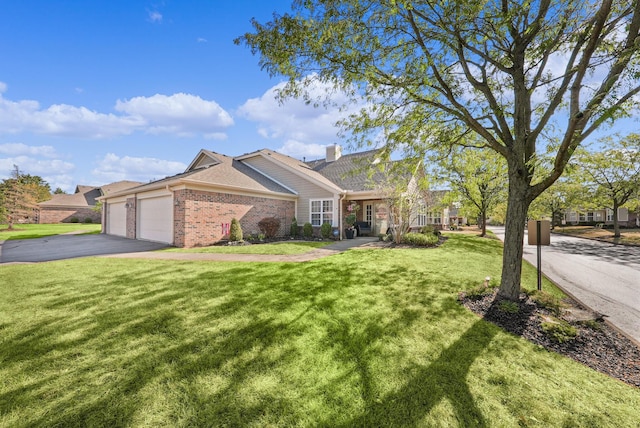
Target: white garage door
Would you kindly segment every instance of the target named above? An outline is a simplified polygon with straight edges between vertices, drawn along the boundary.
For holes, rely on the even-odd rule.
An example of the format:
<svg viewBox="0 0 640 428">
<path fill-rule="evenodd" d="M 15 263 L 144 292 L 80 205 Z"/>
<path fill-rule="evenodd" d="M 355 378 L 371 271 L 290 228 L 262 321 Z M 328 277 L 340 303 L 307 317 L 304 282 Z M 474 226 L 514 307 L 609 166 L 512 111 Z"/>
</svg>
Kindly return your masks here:
<svg viewBox="0 0 640 428">
<path fill-rule="evenodd" d="M 173 242 L 173 200 L 172 195 L 154 198 L 138 200 L 138 238 L 141 239 L 172 244 Z"/>
<path fill-rule="evenodd" d="M 121 202 L 117 203 L 107 203 L 107 228 L 106 233 L 108 234 L 120 236 L 126 236 L 126 213 L 125 202 Z"/>
</svg>

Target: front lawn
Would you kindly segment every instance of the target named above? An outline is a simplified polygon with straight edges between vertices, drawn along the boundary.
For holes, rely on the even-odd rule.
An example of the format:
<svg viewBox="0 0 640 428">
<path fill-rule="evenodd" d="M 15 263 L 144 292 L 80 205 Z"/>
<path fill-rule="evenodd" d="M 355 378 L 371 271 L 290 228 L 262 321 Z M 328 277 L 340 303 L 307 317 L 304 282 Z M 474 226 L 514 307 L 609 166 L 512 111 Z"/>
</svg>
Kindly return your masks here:
<svg viewBox="0 0 640 428">
<path fill-rule="evenodd" d="M 14 230 L 10 231 L 7 229 L 7 225 L 0 225 L 0 241 L 5 240 L 32 239 L 68 233 L 91 234 L 100 233 L 101 229 L 101 224 L 71 223 L 59 223 L 57 224 L 14 224 Z"/>
<path fill-rule="evenodd" d="M 434 249 L 359 249 L 307 263 L 228 263 L 92 258 L 28 265 L 0 266 L 0 426 L 387 426 L 472 427 L 552 426 L 637 427 L 640 391 L 559 355 L 549 352 L 478 318 L 458 303 L 457 292 L 480 284 L 488 274 L 497 283 L 501 261 L 501 242 L 453 233 L 443 245 Z M 530 288 L 536 288 L 536 271 L 528 265 L 523 279 Z"/>
<path fill-rule="evenodd" d="M 334 241 L 283 241 L 280 242 L 260 244 L 240 245 L 217 245 L 205 247 L 185 248 L 169 248 L 161 251 L 170 252 L 203 253 L 234 254 L 249 254 L 272 255 L 292 255 L 305 253 L 317 248 L 321 248 L 336 242 Z"/>
</svg>

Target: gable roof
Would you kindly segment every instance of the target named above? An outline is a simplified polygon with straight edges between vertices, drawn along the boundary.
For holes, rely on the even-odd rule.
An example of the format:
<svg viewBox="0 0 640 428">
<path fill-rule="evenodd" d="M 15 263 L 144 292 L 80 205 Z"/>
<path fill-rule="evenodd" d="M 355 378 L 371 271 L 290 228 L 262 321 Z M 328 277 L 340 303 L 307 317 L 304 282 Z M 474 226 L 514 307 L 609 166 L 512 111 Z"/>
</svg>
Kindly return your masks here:
<svg viewBox="0 0 640 428">
<path fill-rule="evenodd" d="M 77 185 L 74 194 L 54 194 L 50 200 L 37 204 L 41 207 L 78 208 L 85 208 L 94 207 L 100 197 L 104 195 L 136 186 L 143 183 L 132 181 L 120 181 L 97 187 L 95 186 Z"/>
<path fill-rule="evenodd" d="M 377 150 L 370 150 L 368 151 L 343 155 L 335 161 L 329 162 L 325 159 L 306 162 L 309 168 L 323 176 L 341 188 L 346 190 L 357 191 L 366 191 L 373 189 L 373 181 L 382 179 L 382 173 L 376 172 L 370 176 L 370 166 L 374 164 L 377 157 Z"/>
<path fill-rule="evenodd" d="M 209 186 L 224 190 L 252 192 L 263 194 L 267 193 L 295 196 L 295 193 L 265 176 L 254 169 L 231 157 L 206 150 L 201 150 L 185 172 L 146 184 L 110 194 L 106 196 L 120 196 L 129 194 L 133 192 L 137 193 L 162 188 L 168 186 L 174 186 L 182 184 L 189 184 Z"/>
<path fill-rule="evenodd" d="M 334 182 L 311 168 L 310 168 L 308 164 L 286 155 L 284 155 L 269 149 L 263 149 L 258 151 L 246 154 L 235 159 L 244 160 L 249 159 L 256 156 L 260 156 L 285 168 L 302 178 L 309 180 L 332 192 L 340 193 L 344 190 Z"/>
</svg>

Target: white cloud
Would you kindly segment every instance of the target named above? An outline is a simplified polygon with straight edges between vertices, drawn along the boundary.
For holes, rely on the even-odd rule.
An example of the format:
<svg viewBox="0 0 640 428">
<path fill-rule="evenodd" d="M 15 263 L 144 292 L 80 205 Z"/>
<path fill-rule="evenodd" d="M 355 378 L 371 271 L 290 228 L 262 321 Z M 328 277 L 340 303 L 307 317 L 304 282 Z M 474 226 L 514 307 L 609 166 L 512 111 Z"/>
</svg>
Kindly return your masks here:
<svg viewBox="0 0 640 428">
<path fill-rule="evenodd" d="M 222 139 L 226 137 L 223 131 L 234 124 L 232 117 L 214 101 L 208 101 L 193 95 L 180 93 L 169 96 L 157 94 L 150 97 L 137 97 L 123 101 L 118 100 L 114 110 L 125 114 L 102 113 L 90 110 L 85 107 L 78 107 L 65 104 L 54 104 L 44 110 L 37 101 L 31 100 L 12 101 L 2 96 L 7 85 L 0 81 L 0 133 L 13 134 L 28 132 L 45 135 L 95 139 L 110 138 L 140 132 L 152 134 L 171 134 L 179 136 L 192 136 L 201 135 L 207 138 Z"/>
<path fill-rule="evenodd" d="M 49 158 L 53 158 L 58 156 L 53 146 L 29 146 L 25 144 L 21 143 L 5 143 L 0 145 L 0 154 L 13 156 L 22 155 L 40 156 Z"/>
<path fill-rule="evenodd" d="M 308 160 L 323 158 L 326 156 L 326 149 L 327 145 L 315 144 L 307 144 L 294 140 L 289 140 L 284 143 L 284 145 L 276 150 L 279 153 L 285 154 L 294 158 L 300 159 L 305 158 Z"/>
<path fill-rule="evenodd" d="M 151 97 L 137 97 L 123 101 L 117 100 L 115 110 L 126 113 L 133 118 L 139 118 L 145 121 L 147 132 L 154 134 L 174 134 L 184 136 L 190 136 L 196 133 L 210 134 L 233 125 L 233 118 L 214 101 L 207 101 L 197 96 L 183 93 L 179 93 L 169 96 L 158 94 Z"/>
<path fill-rule="evenodd" d="M 148 14 L 148 19 L 150 22 L 157 23 L 161 23 L 163 19 L 163 17 L 161 13 L 157 11 L 149 11 Z"/>
<path fill-rule="evenodd" d="M 154 158 L 124 156 L 120 157 L 112 153 L 108 153 L 105 157 L 97 162 L 97 167 L 91 172 L 99 182 L 110 182 L 122 180 L 129 180 L 145 182 L 155 179 L 159 179 L 182 172 L 186 169 L 187 165 L 180 162 L 165 160 Z"/>
<path fill-rule="evenodd" d="M 20 143 L 9 143 L 5 144 L 0 144 L 0 155 L 7 155 L 7 157 L 0 157 L 0 179 L 9 178 L 16 164 L 21 171 L 27 174 L 40 176 L 45 181 L 50 184 L 52 191 L 58 186 L 67 191 L 72 191 L 74 187 L 70 174 L 75 168 L 74 164 L 60 159 L 56 159 L 57 155 L 52 147 L 48 146 L 30 146 Z"/>
<path fill-rule="evenodd" d="M 348 114 L 362 106 L 353 106 L 348 110 L 342 111 L 337 107 L 315 107 L 301 99 L 288 99 L 284 104 L 280 104 L 276 98 L 277 92 L 285 87 L 285 83 L 281 83 L 266 91 L 261 97 L 247 100 L 238 110 L 239 116 L 258 123 L 257 132 L 263 137 L 272 139 L 279 138 L 294 140 L 306 144 L 332 144 L 336 142 L 338 129 L 334 124 L 339 120 L 345 118 Z M 331 89 L 324 84 L 310 78 L 307 89 L 313 98 L 325 95 Z M 346 104 L 348 100 L 345 94 L 335 93 L 330 97 L 338 106 Z"/>
<path fill-rule="evenodd" d="M 198 43 L 205 43 L 209 41 L 207 39 L 202 37 L 198 37 L 197 40 Z"/>
</svg>

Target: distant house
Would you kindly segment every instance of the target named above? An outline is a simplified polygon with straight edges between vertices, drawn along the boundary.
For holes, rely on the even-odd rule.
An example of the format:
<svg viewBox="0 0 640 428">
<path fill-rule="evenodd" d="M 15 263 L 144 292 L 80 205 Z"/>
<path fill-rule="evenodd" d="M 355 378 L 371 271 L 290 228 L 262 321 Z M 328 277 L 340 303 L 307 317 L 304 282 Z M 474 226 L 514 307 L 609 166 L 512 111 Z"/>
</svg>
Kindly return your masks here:
<svg viewBox="0 0 640 428">
<path fill-rule="evenodd" d="M 613 210 L 606 208 L 608 209 L 601 209 L 581 210 L 573 209 L 566 212 L 563 217 L 563 223 L 567 225 L 588 225 L 592 226 L 598 224 L 609 225 L 613 225 Z M 621 227 L 634 227 L 638 226 L 638 218 L 637 214 L 629 213 L 628 209 L 621 206 L 618 210 L 618 222 Z"/>
<path fill-rule="evenodd" d="M 267 217 L 274 217 L 280 220 L 279 236 L 287 236 L 294 216 L 300 226 L 308 222 L 318 231 L 323 223 L 330 223 L 336 235 L 342 236 L 345 228 L 344 222 L 347 205 L 358 204 L 357 217 L 361 231 L 373 235 L 386 232 L 389 227 L 388 208 L 372 185 L 365 167 L 375 161 L 375 151 L 342 155 L 340 145 L 328 146 L 326 159 L 309 162 L 301 161 L 268 149 L 264 149 L 236 157 L 232 157 L 202 149 L 193 160 L 184 173 L 100 197 L 103 202 L 103 232 L 124 237 L 168 243 L 180 247 L 206 246 L 227 239 L 232 218 L 239 220 L 245 234 L 259 234 L 258 222 Z M 448 216 L 425 212 L 419 219 L 420 223 L 437 222 L 439 227 L 449 222 Z"/>
<path fill-rule="evenodd" d="M 94 223 L 99 223 L 102 217 L 100 211 L 95 210 L 97 198 L 116 192 L 142 184 L 143 183 L 132 181 L 121 181 L 101 186 L 93 186 L 77 185 L 74 194 L 55 194 L 50 200 L 42 202 L 38 204 L 39 209 L 38 222 L 42 224 L 68 222 L 84 222 L 90 219 Z"/>
</svg>

